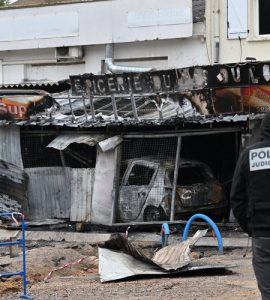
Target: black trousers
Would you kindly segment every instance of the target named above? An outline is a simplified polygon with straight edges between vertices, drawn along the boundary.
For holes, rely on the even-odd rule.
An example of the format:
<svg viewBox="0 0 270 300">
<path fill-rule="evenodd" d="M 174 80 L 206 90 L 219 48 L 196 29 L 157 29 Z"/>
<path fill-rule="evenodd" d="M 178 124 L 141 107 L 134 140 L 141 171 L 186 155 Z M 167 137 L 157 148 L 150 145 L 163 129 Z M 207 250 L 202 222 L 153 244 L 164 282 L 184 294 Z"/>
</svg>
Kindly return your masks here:
<svg viewBox="0 0 270 300">
<path fill-rule="evenodd" d="M 252 239 L 253 261 L 253 266 L 258 285 L 258 287 L 261 293 L 262 299 L 263 300 L 270 300 L 270 237 L 253 237 Z"/>
</svg>

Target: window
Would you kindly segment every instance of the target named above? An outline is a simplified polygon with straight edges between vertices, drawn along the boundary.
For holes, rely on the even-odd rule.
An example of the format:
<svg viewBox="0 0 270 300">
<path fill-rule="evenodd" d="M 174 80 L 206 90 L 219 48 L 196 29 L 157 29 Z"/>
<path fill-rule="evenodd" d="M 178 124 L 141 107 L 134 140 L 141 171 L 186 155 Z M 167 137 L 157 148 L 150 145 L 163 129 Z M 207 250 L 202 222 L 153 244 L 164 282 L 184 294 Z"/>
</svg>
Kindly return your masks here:
<svg viewBox="0 0 270 300">
<path fill-rule="evenodd" d="M 246 38 L 248 33 L 247 22 L 247 11 L 248 13 L 247 4 L 247 0 L 227 0 L 227 14 L 228 38 L 231 39 Z"/>
<path fill-rule="evenodd" d="M 258 13 L 258 19 L 259 31 L 259 35 L 263 35 L 270 34 L 270 26 L 269 17 L 270 5 L 270 1 L 268 0 L 259 0 Z"/>
<path fill-rule="evenodd" d="M 269 40 L 270 38 L 270 26 L 269 17 L 270 1 L 268 0 L 255 0 L 247 2 L 249 3 L 248 9 L 249 7 L 250 16 L 249 25 L 250 35 L 249 37 L 251 41 L 265 40 Z"/>
<path fill-rule="evenodd" d="M 145 185 L 149 185 L 153 176 L 155 170 L 151 168 L 141 165 L 134 165 L 129 175 L 128 181 L 128 185 L 136 185 L 140 186 Z"/>
</svg>

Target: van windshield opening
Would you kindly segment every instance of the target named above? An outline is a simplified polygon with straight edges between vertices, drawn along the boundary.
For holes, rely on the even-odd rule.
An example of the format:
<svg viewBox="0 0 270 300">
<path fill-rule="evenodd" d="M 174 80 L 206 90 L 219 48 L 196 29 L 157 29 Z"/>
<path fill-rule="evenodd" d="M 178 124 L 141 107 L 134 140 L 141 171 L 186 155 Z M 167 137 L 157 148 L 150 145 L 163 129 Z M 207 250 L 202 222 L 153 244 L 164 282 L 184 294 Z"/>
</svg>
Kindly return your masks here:
<svg viewBox="0 0 270 300">
<path fill-rule="evenodd" d="M 185 167 L 181 167 L 178 174 L 177 185 L 188 185 L 198 183 L 206 183 L 213 180 L 214 179 L 211 173 L 206 169 L 202 166 L 189 166 Z M 174 172 L 172 171 L 170 175 L 170 178 L 172 182 L 173 180 Z"/>
</svg>

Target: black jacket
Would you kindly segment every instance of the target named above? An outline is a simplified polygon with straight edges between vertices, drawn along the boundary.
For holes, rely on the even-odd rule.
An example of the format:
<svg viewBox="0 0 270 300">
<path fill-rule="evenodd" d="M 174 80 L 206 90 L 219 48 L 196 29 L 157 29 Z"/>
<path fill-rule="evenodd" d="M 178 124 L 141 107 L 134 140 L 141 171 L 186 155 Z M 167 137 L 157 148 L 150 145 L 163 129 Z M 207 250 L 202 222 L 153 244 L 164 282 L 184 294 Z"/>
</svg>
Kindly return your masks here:
<svg viewBox="0 0 270 300">
<path fill-rule="evenodd" d="M 235 216 L 235 217 L 242 229 L 250 235 L 258 237 L 270 237 L 270 114 L 267 114 L 262 123 L 262 127 L 261 131 L 262 141 L 251 146 L 245 149 L 240 156 L 236 167 L 233 179 L 230 201 L 231 201 L 231 207 Z"/>
</svg>

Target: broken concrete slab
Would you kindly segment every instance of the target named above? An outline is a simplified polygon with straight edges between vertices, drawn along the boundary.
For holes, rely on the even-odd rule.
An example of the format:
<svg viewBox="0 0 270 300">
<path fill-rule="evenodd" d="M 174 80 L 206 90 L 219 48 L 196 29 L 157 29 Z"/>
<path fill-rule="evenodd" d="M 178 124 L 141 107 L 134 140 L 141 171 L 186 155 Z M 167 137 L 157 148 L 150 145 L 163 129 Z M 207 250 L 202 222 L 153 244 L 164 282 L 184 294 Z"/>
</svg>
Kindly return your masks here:
<svg viewBox="0 0 270 300">
<path fill-rule="evenodd" d="M 223 242 L 223 247 L 226 248 L 243 248 L 247 247 L 248 241 L 248 236 L 246 235 L 241 232 L 239 233 L 234 233 L 233 236 L 228 237 L 224 237 L 222 238 Z M 151 245 L 151 243 L 154 244 L 160 244 L 160 242 L 161 238 L 159 234 L 152 233 L 148 233 L 144 232 L 146 233 L 136 233 L 130 234 L 129 239 L 130 241 L 138 243 L 143 243 Z M 217 247 L 218 244 L 216 239 L 212 237 L 203 237 L 197 242 L 196 242 L 195 246 L 210 247 Z M 181 235 L 170 235 L 169 242 L 169 244 L 171 244 L 179 242 L 183 239 Z M 250 238 L 249 245 L 250 248 L 252 244 L 252 243 Z"/>
<path fill-rule="evenodd" d="M 103 243 L 111 239 L 111 234 L 103 233 L 87 233 L 67 232 L 45 231 L 26 231 L 26 241 L 46 241 L 59 242 L 63 241 L 70 242 L 86 243 L 90 245 L 94 245 Z M 21 238 L 21 231 L 16 230 L 16 231 L 12 230 L 0 229 L 0 240 L 8 240 L 11 238 Z"/>
<path fill-rule="evenodd" d="M 49 225 L 53 225 L 66 223 L 66 220 L 56 219 L 44 219 L 40 220 L 28 221 L 28 225 L 31 226 L 35 226 L 39 227 L 37 226 Z"/>
<path fill-rule="evenodd" d="M 63 241 L 70 242 L 87 243 L 91 245 L 93 245 L 103 243 L 107 241 L 111 238 L 111 234 L 103 233 L 86 233 L 68 232 L 64 232 L 44 231 L 27 231 L 26 236 L 27 241 L 50 241 L 59 242 Z"/>
<path fill-rule="evenodd" d="M 0 241 L 6 241 L 11 239 L 12 238 L 18 238 L 20 234 L 21 231 L 19 230 L 13 230 L 1 229 L 0 227 Z"/>
<path fill-rule="evenodd" d="M 247 246 L 251 248 L 252 244 L 251 238 L 248 244 L 248 240 L 247 236 L 246 238 L 241 237 L 243 238 L 223 238 L 223 247 L 226 248 L 246 248 Z M 195 245 L 195 246 L 210 247 L 217 247 L 217 240 L 213 238 L 209 237 L 203 237 L 205 238 L 201 238 Z"/>
</svg>

